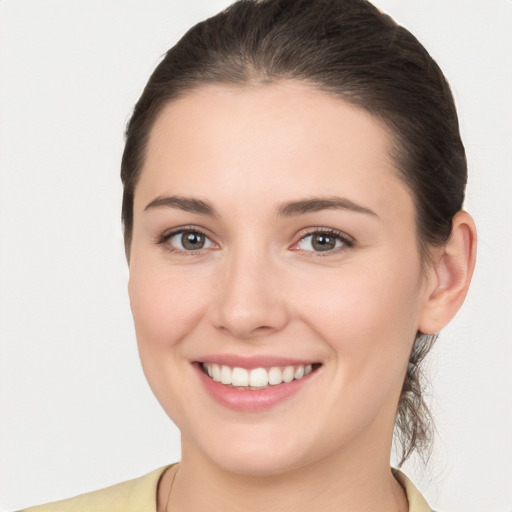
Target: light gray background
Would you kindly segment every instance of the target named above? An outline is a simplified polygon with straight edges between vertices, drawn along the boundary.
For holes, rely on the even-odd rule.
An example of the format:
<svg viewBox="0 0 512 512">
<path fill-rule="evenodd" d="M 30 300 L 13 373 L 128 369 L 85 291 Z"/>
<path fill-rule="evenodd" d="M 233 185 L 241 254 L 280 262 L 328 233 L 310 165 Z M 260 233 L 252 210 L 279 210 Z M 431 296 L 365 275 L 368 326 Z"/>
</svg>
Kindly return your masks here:
<svg viewBox="0 0 512 512">
<path fill-rule="evenodd" d="M 127 268 L 124 259 L 119 218 L 121 189 L 118 176 L 124 126 L 131 108 L 160 55 L 191 25 L 228 4 L 226 0 L 0 0 L 0 396 L 0 509 L 8 510 L 72 495 L 134 477 L 179 458 L 179 435 L 153 398 L 140 370 L 126 292 Z M 512 29 L 512 1 L 506 0 L 375 0 L 378 5 L 407 27 L 426 45 L 448 76 L 456 99 L 469 160 L 470 178 L 466 208 L 475 216 L 480 235 L 478 268 L 466 303 L 456 320 L 444 331 L 430 359 L 433 407 L 438 429 L 436 449 L 426 470 L 414 461 L 405 468 L 436 509 L 453 512 L 512 511 L 512 343 L 512 129 Z"/>
</svg>

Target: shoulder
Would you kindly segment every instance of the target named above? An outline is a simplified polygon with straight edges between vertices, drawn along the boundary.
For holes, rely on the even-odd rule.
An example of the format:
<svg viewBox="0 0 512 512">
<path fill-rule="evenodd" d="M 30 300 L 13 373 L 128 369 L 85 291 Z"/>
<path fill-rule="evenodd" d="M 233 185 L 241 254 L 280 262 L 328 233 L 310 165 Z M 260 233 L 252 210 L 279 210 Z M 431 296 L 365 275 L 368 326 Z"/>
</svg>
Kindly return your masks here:
<svg viewBox="0 0 512 512">
<path fill-rule="evenodd" d="M 425 499 L 414 485 L 408 478 L 405 474 L 398 470 L 393 468 L 393 474 L 396 480 L 398 481 L 405 491 L 409 504 L 409 512 L 433 512 L 427 503 Z"/>
<path fill-rule="evenodd" d="M 53 503 L 29 508 L 22 512 L 117 512 L 156 512 L 156 494 L 159 480 L 169 466 L 158 469 L 144 476 L 117 484 L 103 489 Z"/>
</svg>

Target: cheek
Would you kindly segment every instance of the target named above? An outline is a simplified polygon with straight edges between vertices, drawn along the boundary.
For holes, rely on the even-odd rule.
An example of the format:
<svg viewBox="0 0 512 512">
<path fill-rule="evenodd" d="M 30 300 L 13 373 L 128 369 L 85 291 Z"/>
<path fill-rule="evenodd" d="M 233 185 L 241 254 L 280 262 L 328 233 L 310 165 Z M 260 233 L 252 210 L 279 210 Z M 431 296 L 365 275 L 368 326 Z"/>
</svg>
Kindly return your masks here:
<svg viewBox="0 0 512 512">
<path fill-rule="evenodd" d="M 159 357 L 159 353 L 178 344 L 181 339 L 197 325 L 207 308 L 209 300 L 205 280 L 191 271 L 173 271 L 160 265 L 144 265 L 130 267 L 129 291 L 130 301 L 139 347 L 143 361 L 149 356 Z"/>
<path fill-rule="evenodd" d="M 182 407 L 184 397 L 189 393 L 186 383 L 190 376 L 186 373 L 190 368 L 181 341 L 196 328 L 208 307 L 209 298 L 205 293 L 204 279 L 196 274 L 195 277 L 188 272 L 177 272 L 160 264 L 145 263 L 139 262 L 130 266 L 129 293 L 140 359 L 145 376 L 154 394 L 164 409 L 177 425 L 183 425 L 187 417 L 186 408 Z"/>
<path fill-rule="evenodd" d="M 301 293 L 296 293 L 297 301 L 303 301 L 298 307 L 303 319 L 330 347 L 335 354 L 338 367 L 344 369 L 339 378 L 345 379 L 368 376 L 370 381 L 374 378 L 386 377 L 401 380 L 417 330 L 420 299 L 420 290 L 418 286 L 418 267 L 412 265 L 408 268 L 395 262 L 395 258 L 390 258 L 387 262 L 383 256 L 379 264 L 361 265 L 356 269 L 347 267 L 332 275 L 312 278 L 302 282 L 303 288 L 308 290 L 308 300 L 301 299 Z"/>
</svg>

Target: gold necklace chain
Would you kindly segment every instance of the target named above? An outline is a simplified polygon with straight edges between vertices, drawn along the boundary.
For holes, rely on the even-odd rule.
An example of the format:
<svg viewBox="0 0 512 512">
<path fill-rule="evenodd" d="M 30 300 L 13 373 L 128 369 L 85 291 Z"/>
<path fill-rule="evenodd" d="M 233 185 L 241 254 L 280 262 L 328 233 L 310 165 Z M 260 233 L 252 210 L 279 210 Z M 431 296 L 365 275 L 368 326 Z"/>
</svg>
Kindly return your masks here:
<svg viewBox="0 0 512 512">
<path fill-rule="evenodd" d="M 168 508 L 170 501 L 171 494 L 175 480 L 176 477 L 179 470 L 179 466 L 178 466 L 173 476 L 170 486 L 169 492 L 167 498 L 165 507 L 164 512 L 168 512 Z"/>
</svg>

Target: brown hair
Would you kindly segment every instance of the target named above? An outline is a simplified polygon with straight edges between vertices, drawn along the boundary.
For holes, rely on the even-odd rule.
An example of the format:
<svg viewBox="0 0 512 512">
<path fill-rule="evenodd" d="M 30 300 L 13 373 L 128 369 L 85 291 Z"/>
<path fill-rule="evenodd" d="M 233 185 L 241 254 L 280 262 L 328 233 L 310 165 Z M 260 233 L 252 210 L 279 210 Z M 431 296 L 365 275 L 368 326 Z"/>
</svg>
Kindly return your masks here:
<svg viewBox="0 0 512 512">
<path fill-rule="evenodd" d="M 465 152 L 460 137 L 456 110 L 449 86 L 437 64 L 413 35 L 365 0 L 241 0 L 215 16 L 194 26 L 165 56 L 153 73 L 135 107 L 126 131 L 126 143 L 120 172 L 124 187 L 122 211 L 126 251 L 129 257 L 132 232 L 134 193 L 144 160 L 149 133 L 157 117 L 167 103 L 202 85 L 211 84 L 243 85 L 289 79 L 300 80 L 362 108 L 381 120 L 389 130 L 394 141 L 392 152 L 400 178 L 409 186 L 415 200 L 418 244 L 424 265 L 428 263 L 429 247 L 443 245 L 450 236 L 452 218 L 462 207 L 467 176 Z M 418 333 L 412 352 L 398 407 L 395 429 L 402 448 L 401 464 L 417 449 L 426 453 L 430 444 L 431 432 L 430 416 L 422 395 L 420 364 L 436 338 Z"/>
</svg>

